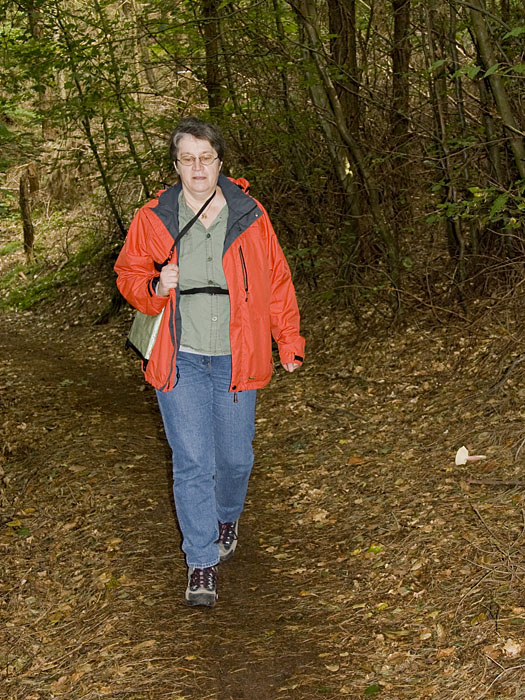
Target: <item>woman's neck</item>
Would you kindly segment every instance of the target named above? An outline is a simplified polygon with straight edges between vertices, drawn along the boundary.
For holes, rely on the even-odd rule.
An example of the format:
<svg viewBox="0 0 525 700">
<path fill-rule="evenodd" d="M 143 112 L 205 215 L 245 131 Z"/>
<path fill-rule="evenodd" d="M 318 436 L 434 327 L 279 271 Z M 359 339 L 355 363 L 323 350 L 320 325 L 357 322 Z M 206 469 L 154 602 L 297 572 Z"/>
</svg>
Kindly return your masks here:
<svg viewBox="0 0 525 700">
<path fill-rule="evenodd" d="M 190 194 L 183 188 L 184 193 L 184 197 L 186 202 L 190 208 L 197 212 L 202 206 L 213 194 L 216 189 L 206 192 L 202 193 Z"/>
</svg>

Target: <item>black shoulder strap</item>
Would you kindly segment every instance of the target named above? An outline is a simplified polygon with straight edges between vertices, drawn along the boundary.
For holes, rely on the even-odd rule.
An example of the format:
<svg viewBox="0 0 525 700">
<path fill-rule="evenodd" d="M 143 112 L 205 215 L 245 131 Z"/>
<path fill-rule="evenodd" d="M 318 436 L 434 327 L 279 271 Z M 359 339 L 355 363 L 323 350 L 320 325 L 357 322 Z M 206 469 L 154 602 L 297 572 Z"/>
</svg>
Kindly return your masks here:
<svg viewBox="0 0 525 700">
<path fill-rule="evenodd" d="M 196 214 L 192 218 L 183 228 L 176 237 L 172 246 L 170 252 L 168 256 L 164 262 L 160 264 L 155 262 L 154 265 L 157 271 L 161 272 L 160 271 L 164 266 L 168 264 L 173 254 L 175 248 L 177 244 L 180 240 L 191 228 L 197 220 L 202 213 L 214 198 L 217 190 L 215 190 L 212 194 L 206 201 Z"/>
</svg>

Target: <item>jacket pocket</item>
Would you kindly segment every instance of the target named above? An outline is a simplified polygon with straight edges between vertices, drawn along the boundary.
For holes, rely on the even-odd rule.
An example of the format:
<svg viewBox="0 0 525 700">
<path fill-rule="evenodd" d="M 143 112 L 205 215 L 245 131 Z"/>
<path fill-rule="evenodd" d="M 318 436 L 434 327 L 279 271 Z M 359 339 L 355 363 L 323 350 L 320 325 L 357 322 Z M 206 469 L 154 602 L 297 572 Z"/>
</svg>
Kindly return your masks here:
<svg viewBox="0 0 525 700">
<path fill-rule="evenodd" d="M 245 301 L 248 301 L 248 294 L 249 290 L 248 281 L 248 276 L 247 269 L 243 252 L 242 247 L 243 246 L 239 246 L 239 254 L 242 272 L 244 289 L 245 293 Z"/>
</svg>

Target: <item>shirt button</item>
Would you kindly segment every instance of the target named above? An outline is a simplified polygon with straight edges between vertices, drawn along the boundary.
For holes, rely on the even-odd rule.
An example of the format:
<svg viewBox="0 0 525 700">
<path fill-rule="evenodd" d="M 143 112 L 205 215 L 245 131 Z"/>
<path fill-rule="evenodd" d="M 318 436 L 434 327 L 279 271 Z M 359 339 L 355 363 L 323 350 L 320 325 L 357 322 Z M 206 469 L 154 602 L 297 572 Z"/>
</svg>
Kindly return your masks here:
<svg viewBox="0 0 525 700">
<path fill-rule="evenodd" d="M 208 285 L 214 285 L 214 281 L 212 280 L 208 280 Z"/>
<path fill-rule="evenodd" d="M 206 236 L 207 239 L 211 238 L 211 234 L 209 232 Z"/>
<path fill-rule="evenodd" d="M 212 256 L 210 256 L 206 259 L 209 261 L 212 261 L 213 260 Z"/>
<path fill-rule="evenodd" d="M 218 321 L 217 320 L 217 316 L 212 316 L 211 320 L 214 322 Z"/>
</svg>

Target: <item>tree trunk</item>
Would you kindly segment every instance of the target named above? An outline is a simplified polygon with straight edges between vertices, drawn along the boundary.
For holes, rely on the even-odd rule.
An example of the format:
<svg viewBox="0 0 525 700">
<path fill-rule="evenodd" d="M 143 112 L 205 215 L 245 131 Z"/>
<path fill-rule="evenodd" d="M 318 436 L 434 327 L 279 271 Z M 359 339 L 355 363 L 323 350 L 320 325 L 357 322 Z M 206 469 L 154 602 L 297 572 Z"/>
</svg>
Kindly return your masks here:
<svg viewBox="0 0 525 700">
<path fill-rule="evenodd" d="M 523 137 L 519 129 L 518 121 L 514 114 L 502 77 L 496 71 L 489 76 L 489 80 L 499 114 L 508 137 L 518 172 L 521 179 L 525 179 L 525 146 Z M 478 0 L 470 0 L 470 12 L 473 30 L 482 60 L 486 71 L 498 63 L 496 52 L 485 18 L 482 3 Z"/>
<path fill-rule="evenodd" d="M 221 79 L 219 62 L 220 54 L 220 37 L 219 0 L 202 0 L 202 5 L 203 27 L 205 48 L 206 77 L 205 81 L 207 92 L 209 109 L 212 120 L 221 123 L 222 119 L 223 105 Z"/>
<path fill-rule="evenodd" d="M 344 114 L 346 126 L 355 139 L 359 138 L 360 111 L 359 106 L 359 72 L 357 58 L 356 15 L 356 0 L 328 0 L 328 24 L 331 37 L 330 44 L 331 56 L 337 69 L 338 76 L 334 86 Z M 344 185 L 343 190 L 347 197 L 350 219 L 345 215 L 345 223 L 343 231 L 345 242 L 350 250 L 356 250 L 361 234 L 361 205 L 359 193 L 358 172 L 351 172 L 346 158 L 342 159 L 337 153 L 337 148 L 332 146 L 332 159 L 337 168 L 339 179 Z M 332 145 L 338 142 L 332 139 Z"/>
<path fill-rule="evenodd" d="M 284 113 L 284 117 L 288 134 L 293 135 L 296 131 L 293 114 L 293 105 L 291 97 L 293 93 L 293 88 L 290 84 L 287 71 L 285 67 L 279 67 L 278 70 L 280 75 L 282 108 Z M 290 145 L 290 162 L 293 172 L 299 183 L 306 183 L 307 179 L 307 166 L 302 155 L 302 144 L 296 139 L 292 139 Z M 284 45 L 286 41 L 285 31 L 282 20 L 282 7 L 278 0 L 272 0 L 276 31 L 276 36 L 280 44 Z M 305 185 L 304 190 L 304 195 L 308 198 L 310 193 Z"/>
<path fill-rule="evenodd" d="M 31 194 L 38 192 L 40 188 L 38 167 L 37 163 L 33 161 L 27 167 L 27 172 L 29 183 L 30 190 Z"/>
<path fill-rule="evenodd" d="M 399 293 L 401 281 L 398 243 L 385 218 L 380 204 L 379 185 L 368 165 L 367 159 L 358 141 L 350 132 L 347 126 L 345 116 L 329 71 L 326 58 L 323 53 L 315 18 L 315 8 L 311 0 L 293 0 L 293 5 L 302 23 L 310 52 L 311 57 L 317 69 L 320 79 L 318 90 L 324 92 L 324 100 L 328 107 L 327 119 L 332 122 L 336 129 L 339 137 L 346 149 L 351 163 L 358 172 L 367 193 L 371 212 L 375 227 L 383 242 L 388 270 L 394 287 Z M 395 295 L 399 305 L 399 294 Z"/>
<path fill-rule="evenodd" d="M 391 118 L 391 133 L 394 141 L 393 148 L 404 147 L 408 138 L 409 118 L 409 77 L 410 43 L 409 39 L 411 0 L 392 0 L 394 15 L 394 27 L 392 57 L 392 97 Z"/>
<path fill-rule="evenodd" d="M 467 140 L 467 132 L 465 114 L 462 77 L 459 73 L 460 64 L 459 62 L 457 42 L 457 19 L 456 8 L 451 2 L 449 10 L 448 40 L 451 54 L 456 102 L 457 115 L 461 136 L 465 143 Z M 468 163 L 468 155 L 466 149 L 463 149 L 461 156 L 463 163 L 462 167 L 458 167 L 457 179 L 461 198 L 469 196 L 468 187 L 470 183 Z M 470 226 L 471 246 L 473 255 L 477 255 L 479 251 L 479 231 L 474 221 Z M 459 233 L 459 222 L 456 222 L 455 227 Z M 460 241 L 460 248 L 464 247 L 464 243 Z"/>
<path fill-rule="evenodd" d="M 26 261 L 28 265 L 32 263 L 34 258 L 34 227 L 32 222 L 32 218 L 30 194 L 30 176 L 27 168 L 21 174 L 19 185 L 19 201 L 23 225 L 24 250 L 26 257 Z"/>
<path fill-rule="evenodd" d="M 410 25 L 411 0 L 391 0 L 394 13 L 394 21 L 392 55 L 392 103 L 390 113 L 390 148 L 391 156 L 389 160 L 392 195 L 392 202 L 393 222 L 399 236 L 403 228 L 408 225 L 412 218 L 411 213 L 411 203 L 408 167 L 409 116 L 409 97 Z"/>
<path fill-rule="evenodd" d="M 510 0 L 501 0 L 501 13 L 502 19 L 504 23 L 508 24 L 510 17 Z"/>
<path fill-rule="evenodd" d="M 454 172 L 454 165 L 448 142 L 447 126 L 448 122 L 448 99 L 445 68 L 443 64 L 434 70 L 429 77 L 431 98 L 434 106 L 435 128 L 435 138 L 441 149 L 439 161 L 442 172 L 443 185 L 441 195 L 441 202 L 454 205 L 459 202 Z M 446 32 L 443 26 L 443 16 L 439 14 L 439 0 L 431 0 L 427 6 L 425 12 L 428 40 L 429 64 L 434 65 L 440 60 L 444 60 L 446 56 Z M 446 214 L 446 233 L 449 256 L 457 262 L 458 282 L 459 294 L 463 297 L 463 285 L 465 278 L 465 241 L 460 218 Z"/>
<path fill-rule="evenodd" d="M 328 0 L 329 23 L 331 54 L 338 69 L 339 76 L 335 82 L 335 88 L 343 110 L 346 116 L 348 128 L 352 134 L 356 135 L 359 130 L 359 73 L 357 59 L 356 17 L 356 0 Z"/>
</svg>

